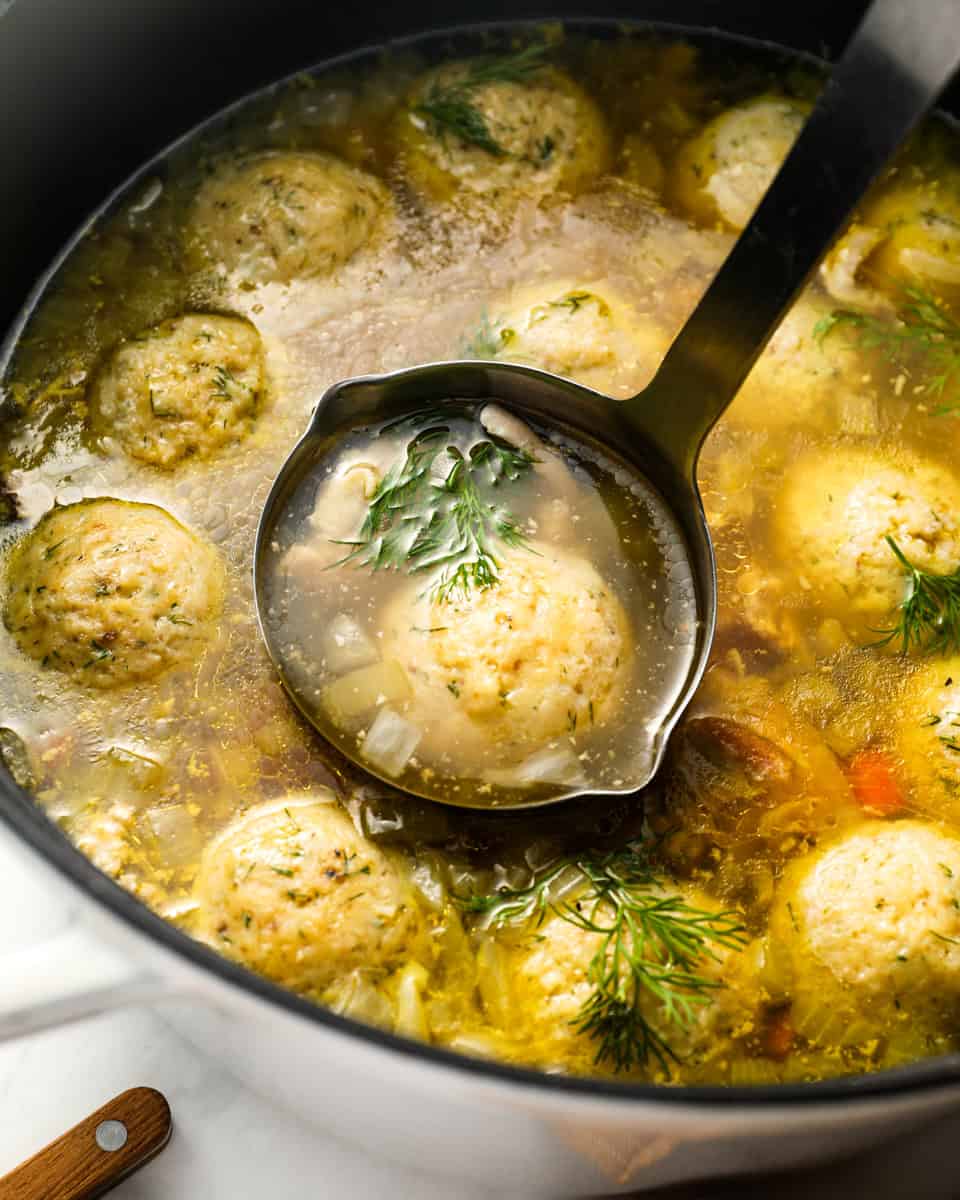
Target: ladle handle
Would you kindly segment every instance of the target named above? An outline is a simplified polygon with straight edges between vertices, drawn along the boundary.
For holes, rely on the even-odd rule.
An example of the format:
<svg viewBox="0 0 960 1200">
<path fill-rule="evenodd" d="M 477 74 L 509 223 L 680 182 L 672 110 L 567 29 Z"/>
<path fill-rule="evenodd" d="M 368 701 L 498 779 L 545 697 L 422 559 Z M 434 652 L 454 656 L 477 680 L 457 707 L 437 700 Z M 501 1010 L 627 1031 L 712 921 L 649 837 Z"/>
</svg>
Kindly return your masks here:
<svg viewBox="0 0 960 1200">
<path fill-rule="evenodd" d="M 92 1200 L 105 1194 L 161 1151 L 170 1139 L 172 1120 L 169 1106 L 162 1094 L 152 1088 L 135 1087 L 116 1097 L 0 1180 L 0 1200 Z"/>
<path fill-rule="evenodd" d="M 757 210 L 667 354 L 655 378 L 642 394 L 625 403 L 624 416 L 655 442 L 685 477 L 692 480 L 701 443 L 733 398 L 782 317 L 872 182 L 951 78 L 960 61 L 960 0 L 875 0 L 830 76 L 817 104 Z"/>
</svg>

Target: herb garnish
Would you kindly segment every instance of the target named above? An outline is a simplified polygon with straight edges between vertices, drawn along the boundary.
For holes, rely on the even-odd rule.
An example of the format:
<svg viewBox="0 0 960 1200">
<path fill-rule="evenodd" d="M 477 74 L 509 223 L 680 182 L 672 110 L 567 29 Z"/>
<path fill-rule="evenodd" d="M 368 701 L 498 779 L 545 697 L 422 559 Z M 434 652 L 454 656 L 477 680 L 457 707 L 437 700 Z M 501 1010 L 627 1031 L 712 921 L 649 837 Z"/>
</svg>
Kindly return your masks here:
<svg viewBox="0 0 960 1200">
<path fill-rule="evenodd" d="M 465 455 L 452 441 L 448 418 L 468 416 L 467 409 L 451 406 L 439 413 L 435 409 L 413 414 L 384 428 L 384 432 L 406 425 L 416 429 L 401 461 L 388 471 L 373 494 L 357 539 L 341 543 L 355 547 L 341 562 L 355 561 L 374 570 L 404 567 L 409 573 L 438 572 L 430 590 L 433 599 L 438 603 L 458 593 L 466 596 L 473 587 L 484 589 L 498 583 L 500 566 L 495 547 L 497 540 L 508 546 L 524 546 L 527 540 L 509 510 L 489 499 L 488 492 L 506 482 L 513 482 L 527 472 L 534 462 L 532 455 L 489 435 L 474 443 Z"/>
<path fill-rule="evenodd" d="M 503 316 L 492 322 L 488 313 L 484 312 L 473 336 L 463 347 L 464 357 L 484 359 L 497 357 L 517 339 L 517 329 L 502 323 Z M 610 315 L 609 305 L 599 296 L 587 291 L 571 291 L 555 299 L 534 305 L 529 311 L 526 324 L 531 328 L 549 319 L 553 310 L 565 310 L 568 316 L 573 316 L 589 303 L 595 303 L 600 317 L 605 318 Z"/>
<path fill-rule="evenodd" d="M 887 535 L 885 540 L 908 576 L 907 595 L 898 607 L 898 620 L 892 627 L 878 631 L 884 636 L 875 644 L 881 647 L 900 640 L 902 653 L 908 653 L 912 647 L 927 653 L 947 655 L 960 652 L 960 567 L 947 575 L 921 569 L 909 560 L 892 536 Z"/>
<path fill-rule="evenodd" d="M 113 660 L 115 656 L 112 650 L 97 639 L 91 639 L 90 644 L 92 652 L 91 657 L 82 664 L 82 669 L 86 669 L 99 663 Z"/>
<path fill-rule="evenodd" d="M 350 853 L 349 851 L 336 849 L 334 852 L 335 857 L 339 858 L 343 858 L 343 870 L 340 875 L 340 878 L 345 878 L 359 874 L 367 875 L 371 875 L 371 868 L 370 864 L 365 864 L 361 867 L 352 870 L 352 864 L 359 857 L 359 852 Z"/>
<path fill-rule="evenodd" d="M 220 366 L 216 368 L 212 393 L 213 398 L 228 400 L 232 399 L 232 388 L 239 386 L 238 381 L 228 367 Z"/>
<path fill-rule="evenodd" d="M 481 318 L 477 331 L 471 340 L 464 345 L 463 352 L 465 357 L 484 359 L 497 357 L 502 350 L 513 341 L 516 335 L 514 330 L 506 327 L 495 326 L 491 321 L 488 314 L 484 312 Z"/>
<path fill-rule="evenodd" d="M 446 85 L 435 81 L 413 111 L 426 118 L 433 136 L 442 139 L 449 134 L 458 138 L 462 144 L 475 146 L 498 158 L 508 157 L 509 153 L 491 132 L 487 119 L 474 102 L 474 94 L 478 88 L 491 83 L 504 82 L 522 82 L 542 68 L 546 47 L 542 44 L 534 44 L 518 52 L 481 60 L 472 64 L 464 77 Z M 542 161 L 546 161 L 553 152 L 553 141 L 546 138 L 539 148 Z"/>
<path fill-rule="evenodd" d="M 610 310 L 608 305 L 599 297 L 589 291 L 573 291 L 558 299 L 548 302 L 548 308 L 567 308 L 572 313 L 578 312 L 580 308 L 591 302 L 596 303 L 601 316 L 607 316 Z M 543 320 L 545 313 L 537 319 Z"/>
<path fill-rule="evenodd" d="M 597 1042 L 596 1063 L 611 1063 L 615 1071 L 627 1071 L 654 1058 L 665 1072 L 679 1059 L 660 1027 L 689 1028 L 698 1009 L 722 983 L 699 972 L 705 959 L 718 960 L 718 948 L 740 949 L 746 942 L 745 929 L 735 912 L 701 910 L 663 889 L 663 882 L 640 843 L 633 843 L 622 849 L 600 855 L 588 854 L 565 857 L 553 864 L 525 889 L 508 889 L 459 901 L 466 911 L 485 914 L 491 926 L 530 921 L 539 927 L 549 911 L 585 931 L 601 935 L 601 942 L 587 969 L 592 992 L 573 1022 L 575 1028 Z M 584 886 L 571 902 L 556 903 L 550 900 L 550 885 L 562 874 L 574 872 Z M 652 1002 L 660 1011 L 657 1026 L 652 1025 L 643 1009 Z"/>
<path fill-rule="evenodd" d="M 843 329 L 852 335 L 862 349 L 879 351 L 891 364 L 900 365 L 905 356 L 912 354 L 919 355 L 932 372 L 923 389 L 924 393 L 942 400 L 951 384 L 960 372 L 960 324 L 952 317 L 938 297 L 921 287 L 913 285 L 903 285 L 902 300 L 893 323 L 887 319 L 846 309 L 837 309 L 816 323 L 813 331 L 815 339 L 820 342 L 836 329 Z M 935 410 L 935 415 L 943 415 L 960 409 L 960 403 L 941 403 Z"/>
</svg>

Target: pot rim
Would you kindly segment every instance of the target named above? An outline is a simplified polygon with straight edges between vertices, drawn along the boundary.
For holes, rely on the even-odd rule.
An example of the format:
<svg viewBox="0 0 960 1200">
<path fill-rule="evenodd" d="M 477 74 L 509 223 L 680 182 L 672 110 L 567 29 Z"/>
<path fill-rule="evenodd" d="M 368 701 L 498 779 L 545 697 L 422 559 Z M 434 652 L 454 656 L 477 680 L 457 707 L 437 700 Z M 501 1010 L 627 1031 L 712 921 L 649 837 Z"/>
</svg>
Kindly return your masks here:
<svg viewBox="0 0 960 1200">
<path fill-rule="evenodd" d="M 872 1101 L 938 1091 L 960 1082 L 960 1054 L 938 1056 L 888 1070 L 809 1083 L 761 1085 L 661 1085 L 559 1075 L 466 1055 L 394 1034 L 335 1013 L 227 959 L 166 920 L 93 864 L 0 764 L 0 822 L 48 862 L 87 899 L 103 907 L 130 929 L 227 985 L 336 1034 L 362 1041 L 410 1060 L 423 1062 L 467 1076 L 560 1098 L 565 1095 L 586 1100 L 647 1103 L 667 1109 L 705 1110 L 716 1106 L 757 1110 L 787 1105 L 797 1111 L 827 1104 L 835 1108 L 855 1100 Z M 653 20 L 592 17 L 553 18 L 545 16 L 440 27 L 357 48 L 285 75 L 210 113 L 151 157 L 122 182 L 76 230 L 37 281 L 0 345 L 0 380 L 4 377 L 15 347 L 36 308 L 83 236 L 173 155 L 206 130 L 224 126 L 246 106 L 261 101 L 299 77 L 351 65 L 392 50 L 533 29 L 557 23 L 574 32 L 597 33 L 615 28 L 630 35 L 659 34 L 718 40 L 763 49 L 823 68 L 823 58 L 770 41 L 705 25 Z"/>
</svg>

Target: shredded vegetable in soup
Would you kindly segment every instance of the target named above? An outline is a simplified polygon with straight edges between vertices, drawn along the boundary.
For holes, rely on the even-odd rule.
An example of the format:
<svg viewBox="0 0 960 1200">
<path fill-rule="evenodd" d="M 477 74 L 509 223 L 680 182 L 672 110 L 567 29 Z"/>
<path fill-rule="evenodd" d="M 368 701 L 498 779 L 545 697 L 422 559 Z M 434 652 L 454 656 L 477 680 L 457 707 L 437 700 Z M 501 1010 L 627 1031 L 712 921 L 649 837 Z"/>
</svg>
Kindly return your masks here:
<svg viewBox="0 0 960 1200">
<path fill-rule="evenodd" d="M 739 44 L 616 34 L 586 38 L 555 28 L 427 47 L 305 75 L 262 94 L 181 146 L 81 236 L 48 286 L 4 366 L 0 430 L 0 753 L 9 773 L 105 873 L 194 938 L 278 985 L 354 1019 L 463 1053 L 551 1071 L 671 1084 L 770 1084 L 873 1071 L 960 1048 L 960 141 L 946 122 L 931 121 L 873 190 L 767 348 L 703 453 L 699 478 L 718 557 L 721 608 L 712 662 L 655 783 L 641 799 L 598 797 L 520 814 L 491 812 L 503 791 L 612 785 L 647 749 L 645 719 L 671 704 L 696 621 L 687 567 L 661 500 L 615 461 L 491 406 L 454 403 L 352 428 L 317 460 L 271 550 L 271 633 L 294 642 L 319 721 L 373 769 L 362 776 L 311 730 L 287 698 L 258 633 L 250 581 L 255 528 L 271 483 L 327 386 L 345 377 L 461 357 L 533 364 L 624 399 L 643 388 L 768 185 L 817 97 L 817 71 Z M 479 807 L 448 809 L 392 790 L 427 773 Z"/>
</svg>

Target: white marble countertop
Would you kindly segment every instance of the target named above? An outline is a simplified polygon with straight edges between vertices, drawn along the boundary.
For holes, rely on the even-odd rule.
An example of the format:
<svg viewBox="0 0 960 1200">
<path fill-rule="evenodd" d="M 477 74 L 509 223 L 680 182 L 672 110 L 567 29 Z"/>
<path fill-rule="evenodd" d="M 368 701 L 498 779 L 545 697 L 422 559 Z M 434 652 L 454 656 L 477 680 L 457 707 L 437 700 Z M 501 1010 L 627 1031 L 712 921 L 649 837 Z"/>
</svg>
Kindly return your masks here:
<svg viewBox="0 0 960 1200">
<path fill-rule="evenodd" d="M 110 1194 L 118 1200 L 244 1200 L 265 1195 L 271 1200 L 302 1200 L 304 1195 L 343 1196 L 361 1200 L 493 1200 L 492 1192 L 400 1168 L 331 1138 L 257 1097 L 214 1061 L 205 1060 L 149 1010 L 129 1010 L 0 1047 L 0 1171 L 2 1175 L 118 1093 L 136 1084 L 156 1087 L 166 1095 L 174 1113 L 174 1137 L 160 1156 Z M 793 1179 L 684 1190 L 682 1200 L 845 1200 L 867 1194 L 874 1200 L 952 1200 L 960 1194 L 960 1158 L 954 1150 L 960 1138 L 960 1111 L 955 1118 L 874 1151 L 863 1159 Z M 47 894 L 29 874 L 21 856 L 4 834 L 0 839 L 0 971 L 4 951 L 51 933 L 65 919 L 61 901 Z M 521 1191 L 505 1200 L 523 1200 Z"/>
</svg>

